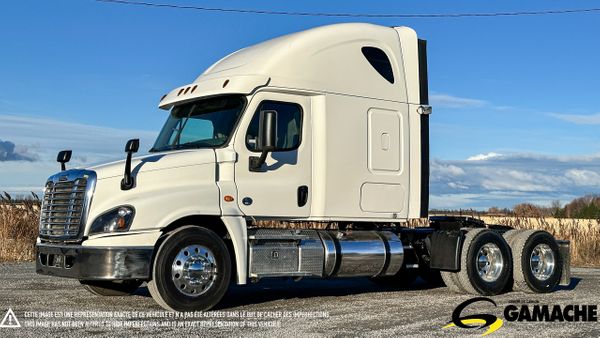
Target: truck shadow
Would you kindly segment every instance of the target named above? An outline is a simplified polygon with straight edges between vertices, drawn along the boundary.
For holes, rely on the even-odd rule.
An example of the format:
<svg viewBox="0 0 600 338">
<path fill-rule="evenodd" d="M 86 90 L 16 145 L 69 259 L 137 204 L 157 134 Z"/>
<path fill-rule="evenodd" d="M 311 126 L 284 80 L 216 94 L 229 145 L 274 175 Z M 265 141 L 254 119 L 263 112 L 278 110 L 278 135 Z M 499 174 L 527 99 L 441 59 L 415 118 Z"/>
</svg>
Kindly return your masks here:
<svg viewBox="0 0 600 338">
<path fill-rule="evenodd" d="M 373 293 L 392 292 L 396 292 L 402 290 L 411 291 L 431 289 L 445 286 L 433 286 L 428 284 L 421 280 L 417 280 L 414 284 L 407 288 L 395 288 L 380 286 L 372 282 L 367 278 L 343 278 L 327 280 L 319 279 L 303 279 L 299 281 L 294 281 L 288 278 L 271 278 L 261 280 L 257 283 L 242 285 L 231 284 L 229 290 L 215 310 L 219 310 L 241 306 L 270 302 L 279 300 L 305 298 L 333 297 Z M 146 287 L 142 287 L 136 291 L 136 295 L 151 297 Z"/>
<path fill-rule="evenodd" d="M 572 277 L 571 276 L 569 285 L 564 286 L 560 286 L 560 285 L 556 287 L 555 291 L 570 291 L 575 289 L 582 279 L 580 278 Z"/>
</svg>

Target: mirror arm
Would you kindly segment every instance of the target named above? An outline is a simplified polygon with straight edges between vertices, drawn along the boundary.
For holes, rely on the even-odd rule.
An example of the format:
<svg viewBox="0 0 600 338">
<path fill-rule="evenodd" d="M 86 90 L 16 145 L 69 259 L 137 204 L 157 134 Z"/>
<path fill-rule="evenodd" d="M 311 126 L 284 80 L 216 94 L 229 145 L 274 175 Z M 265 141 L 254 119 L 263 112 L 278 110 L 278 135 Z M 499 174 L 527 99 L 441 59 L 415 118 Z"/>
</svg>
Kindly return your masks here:
<svg viewBox="0 0 600 338">
<path fill-rule="evenodd" d="M 131 173 L 131 168 L 132 154 L 137 152 L 139 149 L 139 139 L 132 139 L 127 142 L 125 149 L 127 155 L 125 163 L 124 177 L 121 181 L 121 190 L 128 190 L 132 189 L 135 185 L 135 180 Z"/>
<path fill-rule="evenodd" d="M 273 149 L 271 148 L 264 148 L 261 153 L 260 157 L 256 156 L 254 156 L 250 157 L 249 166 L 249 170 L 252 172 L 259 172 L 263 171 L 261 169 L 262 165 L 266 162 L 266 158 L 269 152 L 273 151 Z"/>
<path fill-rule="evenodd" d="M 126 160 L 125 167 L 124 177 L 121 182 L 121 189 L 123 190 L 127 190 L 131 189 L 134 185 L 134 179 L 131 174 L 131 164 L 132 152 L 128 152 Z"/>
</svg>

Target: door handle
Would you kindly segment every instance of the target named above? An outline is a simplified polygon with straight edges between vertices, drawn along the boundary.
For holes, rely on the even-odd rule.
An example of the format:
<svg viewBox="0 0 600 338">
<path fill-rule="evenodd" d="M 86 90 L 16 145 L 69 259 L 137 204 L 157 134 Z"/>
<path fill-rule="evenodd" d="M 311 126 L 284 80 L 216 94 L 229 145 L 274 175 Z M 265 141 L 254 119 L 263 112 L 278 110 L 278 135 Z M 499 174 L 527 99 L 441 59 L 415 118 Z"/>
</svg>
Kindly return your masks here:
<svg viewBox="0 0 600 338">
<path fill-rule="evenodd" d="M 308 198 L 308 187 L 304 185 L 303 186 L 299 186 L 297 192 L 297 201 L 298 207 L 302 207 L 306 205 Z"/>
</svg>

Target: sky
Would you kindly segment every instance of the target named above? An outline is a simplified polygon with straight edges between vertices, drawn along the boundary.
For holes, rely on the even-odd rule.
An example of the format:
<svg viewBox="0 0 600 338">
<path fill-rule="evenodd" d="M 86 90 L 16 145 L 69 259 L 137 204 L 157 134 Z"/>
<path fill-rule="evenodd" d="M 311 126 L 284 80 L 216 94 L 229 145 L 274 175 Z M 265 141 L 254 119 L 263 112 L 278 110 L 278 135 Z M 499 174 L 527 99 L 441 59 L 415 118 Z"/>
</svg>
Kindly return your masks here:
<svg viewBox="0 0 600 338">
<path fill-rule="evenodd" d="M 431 118 L 431 208 L 485 209 L 492 206 L 507 207 L 523 202 L 547 205 L 556 199 L 564 203 L 577 196 L 600 192 L 600 42 L 600 13 L 508 17 L 420 19 L 281 16 L 214 12 L 111 4 L 88 0 L 4 1 L 0 16 L 0 190 L 18 194 L 41 190 L 45 178 L 59 169 L 54 156 L 61 149 L 74 149 L 72 165 L 85 166 L 123 157 L 123 147 L 128 138 L 141 138 L 141 149 L 149 149 L 167 116 L 157 105 L 159 98 L 173 88 L 192 82 L 201 72 L 226 54 L 273 37 L 322 25 L 344 22 L 367 22 L 389 26 L 410 26 L 428 42 L 430 94 L 433 111 Z M 358 1 L 326 2 L 155 0 L 159 2 L 197 6 L 288 11 L 386 14 L 504 12 L 585 8 L 600 7 L 600 1 Z"/>
</svg>

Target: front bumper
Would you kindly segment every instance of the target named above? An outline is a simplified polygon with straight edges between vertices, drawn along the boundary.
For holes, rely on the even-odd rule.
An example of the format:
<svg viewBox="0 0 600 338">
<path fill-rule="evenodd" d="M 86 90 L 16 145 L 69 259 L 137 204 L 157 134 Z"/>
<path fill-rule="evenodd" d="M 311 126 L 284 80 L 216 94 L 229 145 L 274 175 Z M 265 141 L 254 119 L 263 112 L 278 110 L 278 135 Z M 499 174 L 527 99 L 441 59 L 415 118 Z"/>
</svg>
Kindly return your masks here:
<svg viewBox="0 0 600 338">
<path fill-rule="evenodd" d="M 78 245 L 39 243 L 36 246 L 36 272 L 40 274 L 86 280 L 116 280 L 139 279 L 145 280 L 149 279 L 153 247 L 89 247 Z"/>
</svg>

